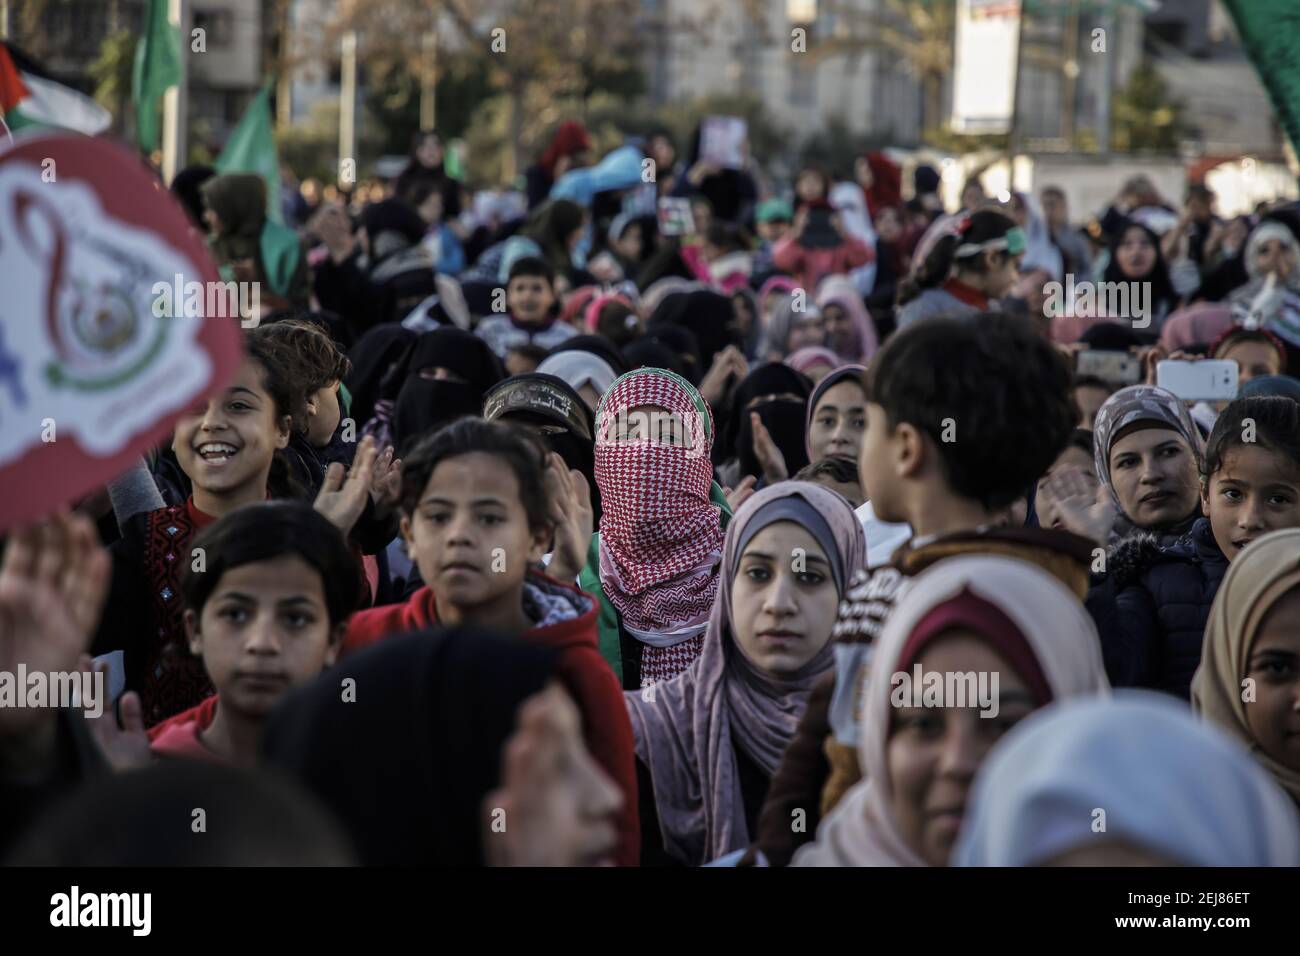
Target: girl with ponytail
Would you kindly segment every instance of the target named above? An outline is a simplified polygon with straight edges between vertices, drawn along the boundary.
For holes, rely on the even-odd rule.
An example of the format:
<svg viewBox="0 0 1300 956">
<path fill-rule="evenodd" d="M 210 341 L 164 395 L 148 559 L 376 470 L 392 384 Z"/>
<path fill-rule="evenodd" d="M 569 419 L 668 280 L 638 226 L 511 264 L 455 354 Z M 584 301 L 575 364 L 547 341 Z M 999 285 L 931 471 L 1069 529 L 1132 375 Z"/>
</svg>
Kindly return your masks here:
<svg viewBox="0 0 1300 956">
<path fill-rule="evenodd" d="M 989 310 L 993 301 L 1008 293 L 1018 276 L 1018 266 L 1026 247 L 1024 231 L 1008 216 L 997 209 L 986 209 L 971 213 L 959 213 L 937 222 L 918 245 L 911 272 L 900 284 L 897 303 L 898 329 L 923 319 L 970 315 Z"/>
</svg>

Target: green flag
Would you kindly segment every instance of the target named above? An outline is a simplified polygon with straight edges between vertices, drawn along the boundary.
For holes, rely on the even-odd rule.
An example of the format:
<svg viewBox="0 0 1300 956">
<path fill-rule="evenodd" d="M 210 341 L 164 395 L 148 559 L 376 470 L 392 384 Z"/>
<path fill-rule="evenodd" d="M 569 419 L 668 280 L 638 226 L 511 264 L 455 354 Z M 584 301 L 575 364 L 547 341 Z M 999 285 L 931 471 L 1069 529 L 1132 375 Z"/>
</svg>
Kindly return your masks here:
<svg viewBox="0 0 1300 956">
<path fill-rule="evenodd" d="M 1243 45 L 1268 93 L 1279 122 L 1296 150 L 1300 153 L 1300 72 L 1296 66 L 1296 51 L 1300 46 L 1300 7 L 1292 0 L 1224 0 L 1224 5 L 1234 20 Z"/>
<path fill-rule="evenodd" d="M 272 119 L 269 100 L 270 84 L 266 84 L 254 97 L 237 126 L 230 136 L 214 167 L 220 173 L 246 172 L 259 174 L 267 182 L 268 218 L 275 223 L 283 223 L 280 196 L 280 178 L 277 152 L 272 132 Z"/>
<path fill-rule="evenodd" d="M 167 88 L 179 84 L 181 76 L 181 51 L 177 28 L 168 20 L 168 0 L 149 0 L 142 37 L 137 44 L 132 81 L 132 96 L 136 113 L 138 142 L 141 148 L 151 151 L 159 147 L 160 132 L 159 102 Z"/>
</svg>

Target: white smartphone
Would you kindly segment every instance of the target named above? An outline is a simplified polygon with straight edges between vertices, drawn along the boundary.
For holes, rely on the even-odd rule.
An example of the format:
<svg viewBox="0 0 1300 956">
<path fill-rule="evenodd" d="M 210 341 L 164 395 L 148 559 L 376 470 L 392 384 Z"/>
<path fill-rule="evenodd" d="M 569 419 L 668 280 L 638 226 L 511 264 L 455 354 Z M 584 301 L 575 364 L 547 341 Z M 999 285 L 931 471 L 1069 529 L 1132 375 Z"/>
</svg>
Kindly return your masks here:
<svg viewBox="0 0 1300 956">
<path fill-rule="evenodd" d="M 1169 391 L 1181 399 L 1189 401 L 1220 401 L 1236 399 L 1238 389 L 1238 363 L 1234 360 L 1165 360 L 1157 363 L 1157 385 Z"/>
</svg>

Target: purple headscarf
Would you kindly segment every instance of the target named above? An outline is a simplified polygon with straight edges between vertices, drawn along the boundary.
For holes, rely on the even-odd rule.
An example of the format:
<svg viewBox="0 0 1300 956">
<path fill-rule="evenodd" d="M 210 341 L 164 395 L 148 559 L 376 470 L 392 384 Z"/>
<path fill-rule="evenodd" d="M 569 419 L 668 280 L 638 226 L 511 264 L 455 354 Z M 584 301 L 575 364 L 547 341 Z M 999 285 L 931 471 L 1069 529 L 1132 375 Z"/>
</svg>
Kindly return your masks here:
<svg viewBox="0 0 1300 956">
<path fill-rule="evenodd" d="M 866 370 L 865 366 L 857 364 L 846 364 L 835 368 L 820 381 L 814 389 L 808 401 L 805 433 L 807 450 L 810 463 L 814 461 L 811 446 L 811 429 L 817 405 L 829 389 L 843 381 L 850 380 L 860 385 L 862 377 Z"/>
<path fill-rule="evenodd" d="M 790 519 L 805 527 L 827 554 L 841 596 L 855 571 L 864 565 L 866 544 L 861 525 L 849 504 L 835 492 L 814 483 L 786 481 L 758 491 L 737 512 L 728 529 L 719 581 L 701 654 L 686 672 L 655 687 L 652 701 L 646 691 L 626 692 L 637 755 L 650 771 L 665 847 L 670 856 L 689 865 L 699 865 L 749 844 L 735 751 L 737 745 L 768 775 L 773 774 L 801 716 L 814 682 L 833 665 L 831 640 L 799 673 L 780 678 L 766 673 L 752 663 L 734 637 L 731 620 L 732 584 L 744 546 L 765 526 Z"/>
</svg>

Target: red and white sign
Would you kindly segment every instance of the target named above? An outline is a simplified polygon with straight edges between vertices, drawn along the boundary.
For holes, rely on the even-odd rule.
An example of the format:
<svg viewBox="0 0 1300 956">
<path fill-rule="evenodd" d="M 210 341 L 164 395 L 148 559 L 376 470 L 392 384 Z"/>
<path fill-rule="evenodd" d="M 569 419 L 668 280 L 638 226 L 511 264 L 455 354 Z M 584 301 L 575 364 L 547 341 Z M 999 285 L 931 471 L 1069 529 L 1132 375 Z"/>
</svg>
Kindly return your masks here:
<svg viewBox="0 0 1300 956">
<path fill-rule="evenodd" d="M 225 384 L 242 358 L 242 340 L 237 318 L 170 317 L 156 306 L 155 284 L 173 284 L 176 275 L 207 285 L 219 281 L 216 266 L 179 205 L 132 152 L 107 140 L 64 134 L 22 136 L 0 154 L 0 420 L 0 531 L 68 504 L 126 470 L 137 456 L 169 433 L 176 418 Z"/>
</svg>

